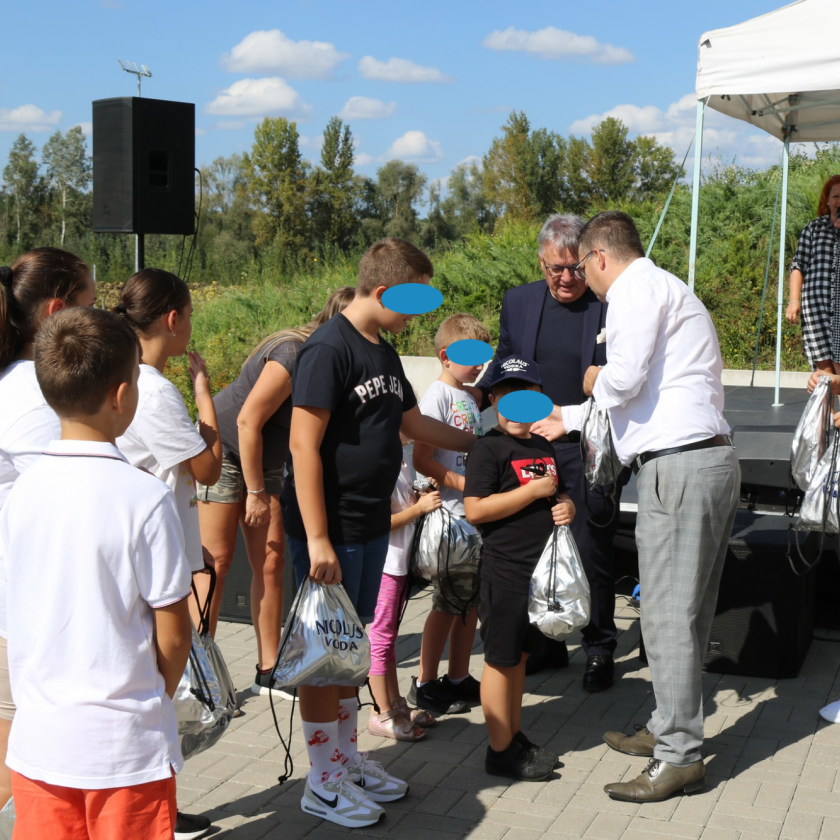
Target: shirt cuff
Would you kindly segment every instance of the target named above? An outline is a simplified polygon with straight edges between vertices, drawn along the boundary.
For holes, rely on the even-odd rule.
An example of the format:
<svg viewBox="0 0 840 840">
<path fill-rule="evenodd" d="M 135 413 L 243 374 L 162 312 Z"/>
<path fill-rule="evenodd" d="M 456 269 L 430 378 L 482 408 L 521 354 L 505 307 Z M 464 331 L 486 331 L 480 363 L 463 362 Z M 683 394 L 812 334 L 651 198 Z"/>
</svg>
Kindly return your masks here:
<svg viewBox="0 0 840 840">
<path fill-rule="evenodd" d="M 612 386 L 609 381 L 608 366 L 605 366 L 597 378 L 593 390 L 593 397 L 599 408 L 609 408 L 619 406 L 624 404 L 625 400 Z"/>
<path fill-rule="evenodd" d="M 584 405 L 577 405 L 561 406 L 561 414 L 566 433 L 577 430 L 581 430 L 582 424 Z"/>
</svg>

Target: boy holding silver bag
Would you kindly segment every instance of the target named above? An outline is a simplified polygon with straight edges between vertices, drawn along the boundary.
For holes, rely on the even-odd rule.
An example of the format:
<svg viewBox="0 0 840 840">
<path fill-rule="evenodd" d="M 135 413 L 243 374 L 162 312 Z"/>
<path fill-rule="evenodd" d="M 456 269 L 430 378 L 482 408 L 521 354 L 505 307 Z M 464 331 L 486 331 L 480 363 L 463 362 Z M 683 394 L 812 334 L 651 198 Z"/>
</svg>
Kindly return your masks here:
<svg viewBox="0 0 840 840">
<path fill-rule="evenodd" d="M 543 644 L 542 633 L 528 621 L 529 589 L 532 575 L 554 525 L 570 525 L 576 512 L 556 469 L 553 446 L 544 437 L 531 433 L 531 422 L 513 422 L 497 410 L 499 425 L 479 440 L 470 453 L 467 463 L 464 502 L 466 517 L 471 523 L 482 526 L 483 543 L 480 567 L 480 617 L 485 660 L 481 684 L 481 699 L 490 738 L 484 765 L 487 773 L 525 781 L 543 781 L 551 775 L 559 757 L 534 745 L 520 729 L 525 666 L 529 653 L 538 653 Z M 499 360 L 492 373 L 490 399 L 494 408 L 506 394 L 524 390 L 543 390 L 536 363 L 519 355 Z"/>
</svg>

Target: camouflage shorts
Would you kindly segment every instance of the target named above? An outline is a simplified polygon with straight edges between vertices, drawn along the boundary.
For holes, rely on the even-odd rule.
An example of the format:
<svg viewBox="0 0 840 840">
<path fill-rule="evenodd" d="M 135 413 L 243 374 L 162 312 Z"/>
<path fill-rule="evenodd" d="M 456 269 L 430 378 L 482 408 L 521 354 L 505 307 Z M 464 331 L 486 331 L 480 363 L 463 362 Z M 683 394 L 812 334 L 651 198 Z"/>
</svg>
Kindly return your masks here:
<svg viewBox="0 0 840 840">
<path fill-rule="evenodd" d="M 444 575 L 434 582 L 434 587 L 432 599 L 432 609 L 436 611 L 455 615 L 459 615 L 464 611 L 477 607 L 479 603 L 479 582 L 478 571 L 470 573 L 455 574 L 450 576 Z"/>
<path fill-rule="evenodd" d="M 197 497 L 198 501 L 228 504 L 237 504 L 244 500 L 246 493 L 245 481 L 240 463 L 235 457 L 225 454 L 223 458 L 221 475 L 217 483 L 212 486 L 206 486 L 196 481 Z M 264 470 L 264 484 L 267 495 L 279 495 L 282 491 L 284 480 L 284 468 L 270 470 Z"/>
</svg>

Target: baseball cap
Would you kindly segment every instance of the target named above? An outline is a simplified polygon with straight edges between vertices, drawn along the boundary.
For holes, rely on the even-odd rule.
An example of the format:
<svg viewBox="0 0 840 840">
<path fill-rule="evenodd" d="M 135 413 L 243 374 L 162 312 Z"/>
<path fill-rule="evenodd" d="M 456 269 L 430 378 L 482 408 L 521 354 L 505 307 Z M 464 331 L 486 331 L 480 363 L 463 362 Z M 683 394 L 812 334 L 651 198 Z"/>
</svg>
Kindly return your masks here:
<svg viewBox="0 0 840 840">
<path fill-rule="evenodd" d="M 542 386 L 541 380 L 537 363 L 530 359 L 521 355 L 513 354 L 496 361 L 490 374 L 489 386 L 492 387 L 507 379 L 513 379 Z"/>
</svg>

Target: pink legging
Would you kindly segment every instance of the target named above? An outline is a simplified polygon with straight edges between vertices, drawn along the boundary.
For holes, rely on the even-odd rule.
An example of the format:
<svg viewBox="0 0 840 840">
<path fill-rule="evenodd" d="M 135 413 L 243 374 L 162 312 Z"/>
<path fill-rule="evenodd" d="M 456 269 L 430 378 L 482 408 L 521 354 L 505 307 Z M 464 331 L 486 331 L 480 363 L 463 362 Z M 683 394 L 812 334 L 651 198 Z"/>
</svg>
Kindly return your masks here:
<svg viewBox="0 0 840 840">
<path fill-rule="evenodd" d="M 373 676 L 382 676 L 386 674 L 388 665 L 396 662 L 396 645 L 400 612 L 408 594 L 406 575 L 395 575 L 383 573 L 376 606 L 374 620 L 368 629 L 371 651 L 371 666 L 369 674 Z"/>
</svg>

